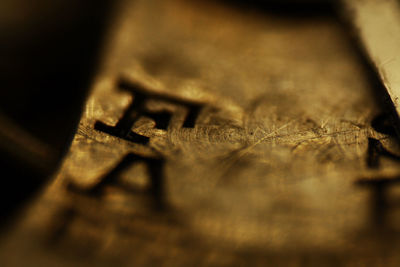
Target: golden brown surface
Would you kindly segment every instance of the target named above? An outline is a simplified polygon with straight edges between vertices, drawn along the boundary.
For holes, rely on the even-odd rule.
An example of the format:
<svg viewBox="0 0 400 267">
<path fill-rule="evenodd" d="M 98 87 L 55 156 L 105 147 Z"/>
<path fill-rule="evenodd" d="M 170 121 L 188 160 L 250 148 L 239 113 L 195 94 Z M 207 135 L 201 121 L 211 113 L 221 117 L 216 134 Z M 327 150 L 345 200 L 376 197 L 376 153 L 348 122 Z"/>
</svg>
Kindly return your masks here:
<svg viewBox="0 0 400 267">
<path fill-rule="evenodd" d="M 376 132 L 370 125 L 380 110 L 374 98 L 373 89 L 354 49 L 340 25 L 330 16 L 300 17 L 281 16 L 240 9 L 216 3 L 172 0 L 141 0 L 122 4 L 104 51 L 103 63 L 95 81 L 71 149 L 57 175 L 30 206 L 1 243 L 0 261 L 2 266 L 44 265 L 77 266 L 94 264 L 98 266 L 113 266 L 282 265 L 332 266 L 343 265 L 396 265 L 400 262 L 398 237 L 400 215 L 395 205 L 400 191 L 395 186 L 398 164 L 384 156 L 378 165 L 373 156 L 383 151 L 377 139 L 391 152 L 398 150 L 395 142 L 387 135 Z M 150 138 L 147 144 L 125 140 L 95 129 L 113 127 L 136 96 L 127 89 L 119 90 L 121 83 L 123 88 L 133 86 L 149 97 L 140 110 L 134 110 L 129 118 L 147 111 L 149 116 L 139 116 L 132 129 L 139 135 Z M 150 115 L 161 111 L 172 116 L 164 129 L 157 129 Z M 380 191 L 368 189 L 371 180 L 394 184 Z M 193 126 L 188 122 L 189 106 L 201 107 Z M 112 171 L 125 157 L 126 166 L 118 171 Z M 166 117 L 155 117 L 161 124 L 167 122 Z"/>
<path fill-rule="evenodd" d="M 396 116 L 395 123 L 398 132 L 400 133 L 399 117 L 400 113 L 400 77 L 398 74 L 400 70 L 400 62 L 398 58 L 400 54 L 400 8 L 399 1 L 395 0 L 380 1 L 370 0 L 345 0 L 343 5 L 349 20 L 353 25 L 360 40 L 361 45 L 367 56 L 377 73 L 379 73 L 380 79 L 387 92 L 388 96 L 389 105 L 392 106 L 393 112 Z"/>
</svg>

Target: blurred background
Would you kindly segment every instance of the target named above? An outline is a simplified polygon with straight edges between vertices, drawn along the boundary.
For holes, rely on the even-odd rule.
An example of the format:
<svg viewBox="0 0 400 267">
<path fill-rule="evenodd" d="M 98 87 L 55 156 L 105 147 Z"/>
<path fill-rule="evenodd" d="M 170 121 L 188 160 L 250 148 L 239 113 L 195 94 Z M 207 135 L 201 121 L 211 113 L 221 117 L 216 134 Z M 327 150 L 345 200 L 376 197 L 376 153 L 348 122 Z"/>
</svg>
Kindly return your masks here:
<svg viewBox="0 0 400 267">
<path fill-rule="evenodd" d="M 5 216 L 33 192 L 37 190 L 46 179 L 55 169 L 70 141 L 77 124 L 90 81 L 95 71 L 104 35 L 110 22 L 117 1 L 102 0 L 98 1 L 61 1 L 40 0 L 36 1 L 16 0 L 3 0 L 0 5 L 0 58 L 0 71 L 2 86 L 0 93 L 0 164 L 3 174 L 0 198 L 0 216 Z M 222 0 L 223 5 L 244 9 L 251 9 L 289 16 L 321 16 L 333 12 L 334 8 L 329 0 L 288 0 L 284 1 L 264 0 Z"/>
<path fill-rule="evenodd" d="M 386 159 L 384 147 L 395 152 L 400 150 L 390 131 L 379 131 L 370 122 L 382 120 L 382 108 L 375 95 L 379 84 L 337 13 L 338 2 L 325 0 L 145 0 L 51 1 L 3 0 L 0 4 L 0 150 L 0 220 L 5 238 L 0 237 L 0 262 L 7 266 L 19 266 L 32 262 L 39 266 L 55 265 L 66 266 L 188 266 L 195 265 L 228 266 L 236 265 L 313 266 L 396 265 L 400 260 L 397 252 L 400 244 L 400 214 L 396 207 L 399 191 L 392 188 L 375 192 L 368 179 L 398 181 L 396 156 Z M 191 128 L 154 129 L 151 119 L 139 121 L 135 130 L 151 137 L 148 146 L 129 143 L 95 130 L 93 126 L 98 121 L 110 125 L 118 120 L 133 94 L 117 90 L 118 79 L 127 72 L 128 80 L 144 85 L 146 90 L 166 93 L 182 99 L 206 99 L 202 120 Z M 166 168 L 153 167 L 162 183 L 163 198 L 169 209 L 153 210 L 148 203 L 150 198 L 145 188 L 149 175 L 140 164 L 131 168 L 118 168 L 120 160 L 127 152 L 136 161 L 136 155 L 161 155 Z M 368 153 L 379 160 L 375 169 L 367 165 Z M 109 183 L 103 182 L 109 172 L 120 179 Z M 370 149 L 371 139 L 377 140 L 378 150 Z M 178 108 L 155 101 L 155 106 Z M 63 166 L 57 177 L 52 174 Z"/>
<path fill-rule="evenodd" d="M 25 199 L 38 189 L 54 170 L 72 138 L 76 127 L 91 78 L 96 68 L 99 48 L 101 47 L 103 34 L 106 30 L 112 11 L 112 1 L 104 0 L 96 1 L 62 0 L 58 1 L 44 0 L 33 1 L 17 0 L 5 0 L 0 3 L 0 78 L 2 85 L 0 91 L 0 167 L 2 171 L 0 184 L 0 219 L 11 212 Z"/>
</svg>

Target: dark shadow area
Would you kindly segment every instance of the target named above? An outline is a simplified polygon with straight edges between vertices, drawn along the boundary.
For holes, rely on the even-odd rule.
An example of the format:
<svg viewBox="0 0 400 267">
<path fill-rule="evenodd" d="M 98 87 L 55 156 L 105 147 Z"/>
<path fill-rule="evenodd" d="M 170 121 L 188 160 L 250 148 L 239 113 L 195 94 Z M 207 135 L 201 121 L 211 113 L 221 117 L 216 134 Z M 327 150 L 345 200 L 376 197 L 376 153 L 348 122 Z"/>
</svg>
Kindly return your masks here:
<svg viewBox="0 0 400 267">
<path fill-rule="evenodd" d="M 390 114 L 384 113 L 382 113 L 374 118 L 371 122 L 371 126 L 378 132 L 389 135 L 390 136 L 396 136 L 396 131 L 391 121 Z"/>
<path fill-rule="evenodd" d="M 335 15 L 335 6 L 336 2 L 331 0 L 307 0 L 303 1 L 299 0 L 243 0 L 220 0 L 222 3 L 233 6 L 239 8 L 243 11 L 249 11 L 254 10 L 267 13 L 272 14 L 279 16 L 285 16 L 297 18 L 306 17 L 312 17 L 312 18 L 330 15 Z"/>
<path fill-rule="evenodd" d="M 1 21 L 0 62 L 1 89 L 0 94 L 0 113 L 12 121 L 24 131 L 52 149 L 54 153 L 54 164 L 44 171 L 37 171 L 26 166 L 25 162 L 4 151 L 0 150 L 0 164 L 2 176 L 0 187 L 0 219 L 2 223 L 24 202 L 28 200 L 32 194 L 38 190 L 49 175 L 53 172 L 71 140 L 81 113 L 82 106 L 87 94 L 87 90 L 92 76 L 96 69 L 99 49 L 102 44 L 102 37 L 106 30 L 111 12 L 113 1 L 105 0 L 91 1 L 52 1 L 46 0 L 32 1 L 18 0 L 14 1 L 6 0 L 0 6 L 0 8 L 10 9 L 9 20 Z M 3 128 L 4 133 L 9 130 Z"/>
<path fill-rule="evenodd" d="M 379 140 L 372 138 L 368 138 L 367 162 L 367 166 L 371 168 L 379 168 L 380 164 L 380 157 L 385 157 L 400 162 L 400 156 L 393 153 L 386 149 Z"/>
</svg>

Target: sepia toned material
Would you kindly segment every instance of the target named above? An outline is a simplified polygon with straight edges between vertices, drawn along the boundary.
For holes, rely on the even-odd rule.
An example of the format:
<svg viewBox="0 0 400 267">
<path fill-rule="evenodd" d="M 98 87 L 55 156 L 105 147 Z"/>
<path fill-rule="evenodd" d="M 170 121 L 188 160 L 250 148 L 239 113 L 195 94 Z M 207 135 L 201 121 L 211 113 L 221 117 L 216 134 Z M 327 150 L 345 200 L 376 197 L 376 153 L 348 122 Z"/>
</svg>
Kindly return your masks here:
<svg viewBox="0 0 400 267">
<path fill-rule="evenodd" d="M 229 266 L 242 265 L 279 266 L 398 265 L 400 261 L 399 164 L 399 149 L 376 98 L 376 88 L 343 26 L 330 14 L 303 16 L 278 15 L 211 1 L 143 0 L 122 2 L 103 51 L 102 61 L 71 147 L 57 174 L 20 215 L 0 243 L 0 266 L 160 266 Z"/>
<path fill-rule="evenodd" d="M 399 59 L 400 53 L 400 5 L 398 1 L 394 0 L 383 1 L 367 0 L 344 0 L 343 4 L 346 15 L 353 25 L 354 31 L 360 40 L 361 45 L 372 64 L 379 75 L 381 81 L 387 91 L 388 95 L 387 100 L 388 106 L 392 108 L 394 117 L 393 120 L 399 135 L 400 131 L 399 115 L 400 113 L 400 63 Z"/>
</svg>

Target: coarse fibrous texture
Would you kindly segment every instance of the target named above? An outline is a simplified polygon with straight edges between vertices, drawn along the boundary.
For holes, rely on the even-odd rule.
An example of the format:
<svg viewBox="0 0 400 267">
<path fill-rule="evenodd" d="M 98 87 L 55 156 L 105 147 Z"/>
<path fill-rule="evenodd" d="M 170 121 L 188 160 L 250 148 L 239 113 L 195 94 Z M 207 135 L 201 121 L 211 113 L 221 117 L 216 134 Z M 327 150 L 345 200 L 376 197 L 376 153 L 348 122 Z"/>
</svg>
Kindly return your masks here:
<svg viewBox="0 0 400 267">
<path fill-rule="evenodd" d="M 142 0 L 123 2 L 102 54 L 103 61 L 94 83 L 71 148 L 58 173 L 19 219 L 0 244 L 0 261 L 5 266 L 29 264 L 67 266 L 93 265 L 98 266 L 197 266 L 268 265 L 272 266 L 303 265 L 307 266 L 385 264 L 396 266 L 400 261 L 399 244 L 398 181 L 397 145 L 389 135 L 377 132 L 370 124 L 383 125 L 373 87 L 356 51 L 341 25 L 332 16 L 284 16 L 207 1 Z"/>
</svg>

